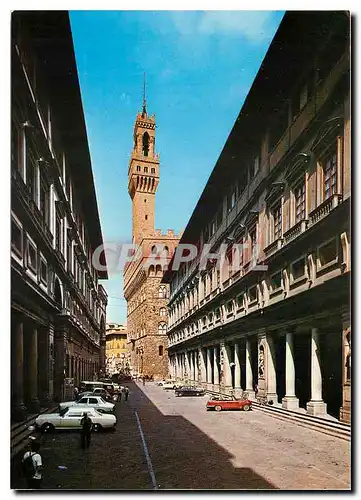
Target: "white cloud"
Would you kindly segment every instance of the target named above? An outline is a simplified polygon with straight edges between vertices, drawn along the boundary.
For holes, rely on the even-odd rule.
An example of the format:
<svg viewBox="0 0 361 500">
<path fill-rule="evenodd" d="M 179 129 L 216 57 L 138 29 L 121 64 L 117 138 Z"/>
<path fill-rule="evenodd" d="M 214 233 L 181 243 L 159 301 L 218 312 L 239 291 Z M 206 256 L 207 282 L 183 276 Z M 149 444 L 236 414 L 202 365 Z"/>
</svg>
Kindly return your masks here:
<svg viewBox="0 0 361 500">
<path fill-rule="evenodd" d="M 205 11 L 199 12 L 193 11 L 183 12 L 175 11 L 171 12 L 171 18 L 176 29 L 182 36 L 193 35 L 202 35 L 241 36 L 252 42 L 262 42 L 267 35 L 268 25 L 272 12 L 268 11 Z"/>
<path fill-rule="evenodd" d="M 270 18 L 271 14 L 270 12 L 260 11 L 209 11 L 203 13 L 199 26 L 199 31 L 210 34 L 220 34 L 241 35 L 252 41 L 262 40 L 264 38 L 266 26 Z"/>
</svg>

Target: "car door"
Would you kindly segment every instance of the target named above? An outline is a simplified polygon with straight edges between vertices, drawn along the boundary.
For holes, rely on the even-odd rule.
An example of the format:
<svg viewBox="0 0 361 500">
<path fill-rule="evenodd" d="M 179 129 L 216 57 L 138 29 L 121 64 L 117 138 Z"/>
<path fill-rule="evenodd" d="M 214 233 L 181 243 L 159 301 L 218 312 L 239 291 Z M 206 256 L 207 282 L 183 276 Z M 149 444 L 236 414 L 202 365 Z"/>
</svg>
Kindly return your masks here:
<svg viewBox="0 0 361 500">
<path fill-rule="evenodd" d="M 89 397 L 88 405 L 92 407 L 98 408 L 99 406 L 99 398 L 93 397 Z"/>
<path fill-rule="evenodd" d="M 80 422 L 82 417 L 83 411 L 84 410 L 70 408 L 68 412 L 63 416 L 61 421 L 60 426 L 63 429 L 71 429 L 80 428 Z"/>
<path fill-rule="evenodd" d="M 77 400 L 77 404 L 88 405 L 89 400 L 89 396 L 88 398 L 87 396 L 82 398 L 78 401 Z"/>
</svg>

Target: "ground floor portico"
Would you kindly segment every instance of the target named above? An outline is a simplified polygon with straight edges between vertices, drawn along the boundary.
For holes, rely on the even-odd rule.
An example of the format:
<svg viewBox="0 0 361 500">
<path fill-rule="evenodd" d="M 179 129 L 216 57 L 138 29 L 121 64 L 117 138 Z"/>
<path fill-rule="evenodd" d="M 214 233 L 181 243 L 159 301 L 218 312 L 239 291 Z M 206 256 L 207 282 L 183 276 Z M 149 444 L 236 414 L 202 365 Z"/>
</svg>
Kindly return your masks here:
<svg viewBox="0 0 361 500">
<path fill-rule="evenodd" d="M 37 413 L 41 407 L 46 407 L 67 397 L 72 397 L 73 385 L 78 385 L 81 380 L 93 379 L 94 374 L 99 371 L 99 348 L 88 339 L 83 338 L 69 320 L 60 315 L 37 315 L 14 305 L 11 314 L 11 383 L 12 419 L 16 421 L 22 420 L 27 414 Z"/>
<path fill-rule="evenodd" d="M 189 346 L 169 348 L 171 374 L 174 378 L 191 383 L 198 383 L 209 390 L 235 394 L 237 397 L 247 392 L 251 399 L 255 397 L 255 391 L 262 397 L 287 409 L 295 410 L 303 407 L 308 414 L 319 416 L 331 415 L 346 422 L 350 422 L 351 352 L 351 332 L 349 315 L 345 310 L 338 313 L 296 321 L 288 326 L 279 328 L 275 324 L 255 330 L 237 332 L 234 326 L 227 328 L 227 324 L 214 333 L 212 339 L 197 337 L 188 342 Z"/>
</svg>

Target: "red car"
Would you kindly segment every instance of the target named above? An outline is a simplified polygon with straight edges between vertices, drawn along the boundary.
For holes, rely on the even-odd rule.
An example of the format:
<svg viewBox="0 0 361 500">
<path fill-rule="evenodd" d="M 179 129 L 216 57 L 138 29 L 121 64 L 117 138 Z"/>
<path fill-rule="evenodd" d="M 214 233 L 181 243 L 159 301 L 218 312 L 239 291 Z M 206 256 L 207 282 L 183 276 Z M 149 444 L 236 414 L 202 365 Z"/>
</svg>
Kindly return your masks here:
<svg viewBox="0 0 361 500">
<path fill-rule="evenodd" d="M 218 412 L 224 410 L 241 410 L 248 411 L 251 409 L 252 403 L 249 399 L 237 399 L 232 396 L 226 397 L 228 396 L 214 396 L 207 402 L 206 407 L 207 410 L 213 409 Z"/>
</svg>

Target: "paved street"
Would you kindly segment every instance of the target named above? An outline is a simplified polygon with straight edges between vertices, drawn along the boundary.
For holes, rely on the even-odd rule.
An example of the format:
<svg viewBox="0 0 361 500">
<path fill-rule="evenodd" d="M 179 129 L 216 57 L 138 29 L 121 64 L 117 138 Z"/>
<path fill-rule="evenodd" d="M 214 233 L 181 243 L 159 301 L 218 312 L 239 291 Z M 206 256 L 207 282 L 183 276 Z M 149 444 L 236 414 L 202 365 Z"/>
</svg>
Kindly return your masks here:
<svg viewBox="0 0 361 500">
<path fill-rule="evenodd" d="M 118 424 L 115 432 L 93 435 L 90 450 L 84 451 L 79 448 L 79 435 L 70 432 L 43 436 L 41 452 L 45 466 L 43 487 L 54 489 L 133 489 L 144 490 L 157 488 L 162 489 L 348 489 L 350 484 L 350 443 L 276 419 L 256 410 L 249 412 L 206 412 L 205 407 L 207 397 L 191 398 L 176 398 L 172 390 L 168 392 L 150 382 L 145 387 L 130 383 L 130 401 L 120 403 L 117 408 Z M 25 487 L 16 462 L 13 467 L 12 488 Z M 59 465 L 67 466 L 65 470 L 58 469 Z M 145 451 L 142 434 L 149 454 Z"/>
</svg>

